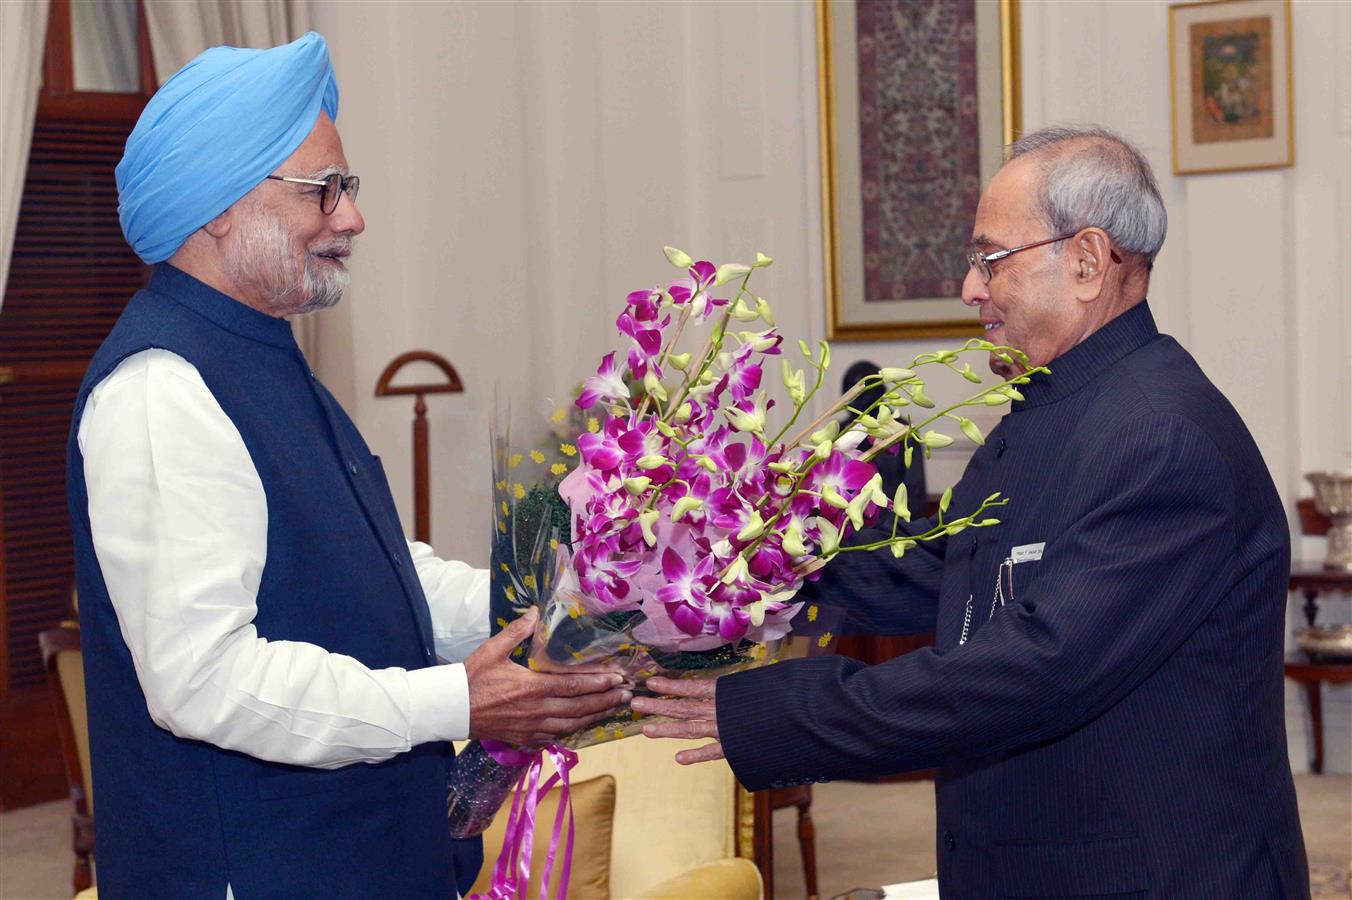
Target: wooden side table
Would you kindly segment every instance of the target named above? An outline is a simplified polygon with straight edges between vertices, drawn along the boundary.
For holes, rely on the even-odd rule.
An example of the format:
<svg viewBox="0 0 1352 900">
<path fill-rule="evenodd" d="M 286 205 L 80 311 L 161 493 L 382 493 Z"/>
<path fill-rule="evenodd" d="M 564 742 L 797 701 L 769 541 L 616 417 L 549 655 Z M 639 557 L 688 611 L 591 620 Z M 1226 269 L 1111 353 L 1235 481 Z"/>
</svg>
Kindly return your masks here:
<svg viewBox="0 0 1352 900">
<path fill-rule="evenodd" d="M 1324 747 L 1322 721 L 1321 684 L 1325 682 L 1332 684 L 1352 683 L 1352 662 L 1323 659 L 1302 652 L 1287 659 L 1285 666 L 1285 676 L 1304 686 L 1310 711 L 1314 741 L 1314 753 L 1311 763 L 1311 771 L 1316 774 L 1323 773 Z M 1314 627 L 1320 600 L 1324 594 L 1341 594 L 1346 598 L 1352 597 L 1352 572 L 1324 569 L 1320 563 L 1293 563 L 1289 583 L 1290 590 L 1301 594 L 1304 598 L 1302 609 L 1309 626 Z"/>
</svg>

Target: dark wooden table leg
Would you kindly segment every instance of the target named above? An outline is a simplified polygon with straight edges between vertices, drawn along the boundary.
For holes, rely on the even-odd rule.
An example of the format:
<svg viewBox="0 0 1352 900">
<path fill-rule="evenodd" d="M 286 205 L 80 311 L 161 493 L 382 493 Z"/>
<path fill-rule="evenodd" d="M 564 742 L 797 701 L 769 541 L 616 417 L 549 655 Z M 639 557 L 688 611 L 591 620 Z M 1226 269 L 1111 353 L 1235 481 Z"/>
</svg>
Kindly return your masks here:
<svg viewBox="0 0 1352 900">
<path fill-rule="evenodd" d="M 811 800 L 809 795 L 808 799 L 798 805 L 798 834 L 808 900 L 815 900 L 818 895 L 817 872 L 815 857 L 815 830 L 810 811 Z"/>
<path fill-rule="evenodd" d="M 1308 589 L 1304 591 L 1305 603 L 1303 607 L 1303 611 L 1307 619 L 1307 625 L 1312 628 L 1315 624 L 1315 621 L 1318 610 L 1318 590 Z"/>
<path fill-rule="evenodd" d="M 1324 747 L 1322 725 L 1321 690 L 1321 683 L 1316 681 L 1305 684 L 1311 717 L 1314 745 L 1314 753 L 1311 765 L 1311 771 L 1315 774 L 1322 774 L 1324 758 Z"/>
</svg>

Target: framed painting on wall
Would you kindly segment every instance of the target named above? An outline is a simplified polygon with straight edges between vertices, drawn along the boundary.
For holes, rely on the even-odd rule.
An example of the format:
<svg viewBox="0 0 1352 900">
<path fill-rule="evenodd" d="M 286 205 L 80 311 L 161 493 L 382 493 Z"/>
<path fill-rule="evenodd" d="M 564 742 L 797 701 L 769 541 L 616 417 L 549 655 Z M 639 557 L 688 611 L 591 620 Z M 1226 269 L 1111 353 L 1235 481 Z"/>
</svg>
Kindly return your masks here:
<svg viewBox="0 0 1352 900">
<path fill-rule="evenodd" d="M 969 265 L 964 258 L 981 189 L 1001 163 L 1003 146 L 1013 140 L 1019 125 L 1018 0 L 817 0 L 825 288 L 828 338 L 842 340 L 979 336 L 978 314 L 960 303 L 961 286 Z"/>
<path fill-rule="evenodd" d="M 1292 103 L 1291 0 L 1213 0 L 1201 3 L 1172 5 L 1169 9 L 1171 103 L 1174 174 L 1188 174 L 1282 167 L 1294 165 L 1294 136 Z"/>
</svg>

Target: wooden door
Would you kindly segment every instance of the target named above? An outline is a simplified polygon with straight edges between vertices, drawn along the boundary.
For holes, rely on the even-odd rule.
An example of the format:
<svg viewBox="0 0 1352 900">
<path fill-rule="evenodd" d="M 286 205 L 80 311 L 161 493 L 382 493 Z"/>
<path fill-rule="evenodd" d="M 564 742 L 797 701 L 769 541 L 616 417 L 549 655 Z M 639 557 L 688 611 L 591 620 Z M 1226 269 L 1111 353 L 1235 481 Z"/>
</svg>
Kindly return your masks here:
<svg viewBox="0 0 1352 900">
<path fill-rule="evenodd" d="M 66 796 L 66 789 L 52 704 L 36 635 L 68 617 L 73 558 L 65 494 L 65 454 L 75 394 L 88 362 L 132 294 L 145 283 L 149 271 L 125 244 L 118 220 L 114 170 L 133 125 L 155 85 L 144 15 L 137 9 L 139 90 L 133 93 L 76 91 L 70 0 L 51 0 L 44 76 L 0 320 L 0 810 Z"/>
</svg>

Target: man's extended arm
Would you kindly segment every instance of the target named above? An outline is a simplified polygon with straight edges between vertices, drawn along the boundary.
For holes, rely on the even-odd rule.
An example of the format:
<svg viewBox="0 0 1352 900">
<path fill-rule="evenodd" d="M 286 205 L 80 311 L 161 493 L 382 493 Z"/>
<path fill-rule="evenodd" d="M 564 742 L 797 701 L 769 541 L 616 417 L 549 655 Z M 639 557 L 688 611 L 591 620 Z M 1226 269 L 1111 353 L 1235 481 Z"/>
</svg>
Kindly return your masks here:
<svg viewBox="0 0 1352 900">
<path fill-rule="evenodd" d="M 940 653 L 930 647 L 873 667 L 836 657 L 799 660 L 719 679 L 717 690 L 717 733 L 740 781 L 754 791 L 772 783 L 873 775 L 931 766 L 945 760 L 979 757 L 1059 737 L 1092 719 L 1150 675 L 1212 611 L 1234 574 L 1233 489 L 1217 449 L 1199 427 L 1183 419 L 1150 417 L 1128 423 L 1100 447 L 1088 469 L 1097 473 L 1076 520 L 1045 547 L 1041 576 L 962 646 Z"/>
<path fill-rule="evenodd" d="M 267 548 L 267 506 L 262 484 L 241 438 L 193 366 L 174 354 L 152 349 L 128 358 L 91 393 L 78 434 L 84 462 L 95 551 L 153 720 L 173 733 L 273 761 L 327 768 L 386 759 L 424 741 L 460 739 L 473 733 L 467 665 L 456 664 L 415 670 L 368 668 L 356 660 L 308 643 L 260 639 L 253 624 Z M 482 703 L 481 724 L 495 723 L 519 738 L 532 734 L 516 714 L 529 709 L 543 722 L 538 697 L 524 696 L 518 684 L 500 684 L 499 694 L 516 697 L 515 709 L 499 712 L 491 699 Z M 579 676 L 578 685 L 559 685 L 558 697 L 599 689 L 591 683 L 610 676 Z M 594 712 L 623 701 L 619 690 L 596 696 Z M 567 701 L 550 698 L 548 713 L 566 720 Z M 509 664 L 503 651 L 503 669 L 513 676 L 544 678 Z M 486 672 L 480 692 L 498 682 Z M 315 548 L 316 565 L 322 565 L 323 548 Z"/>
</svg>

